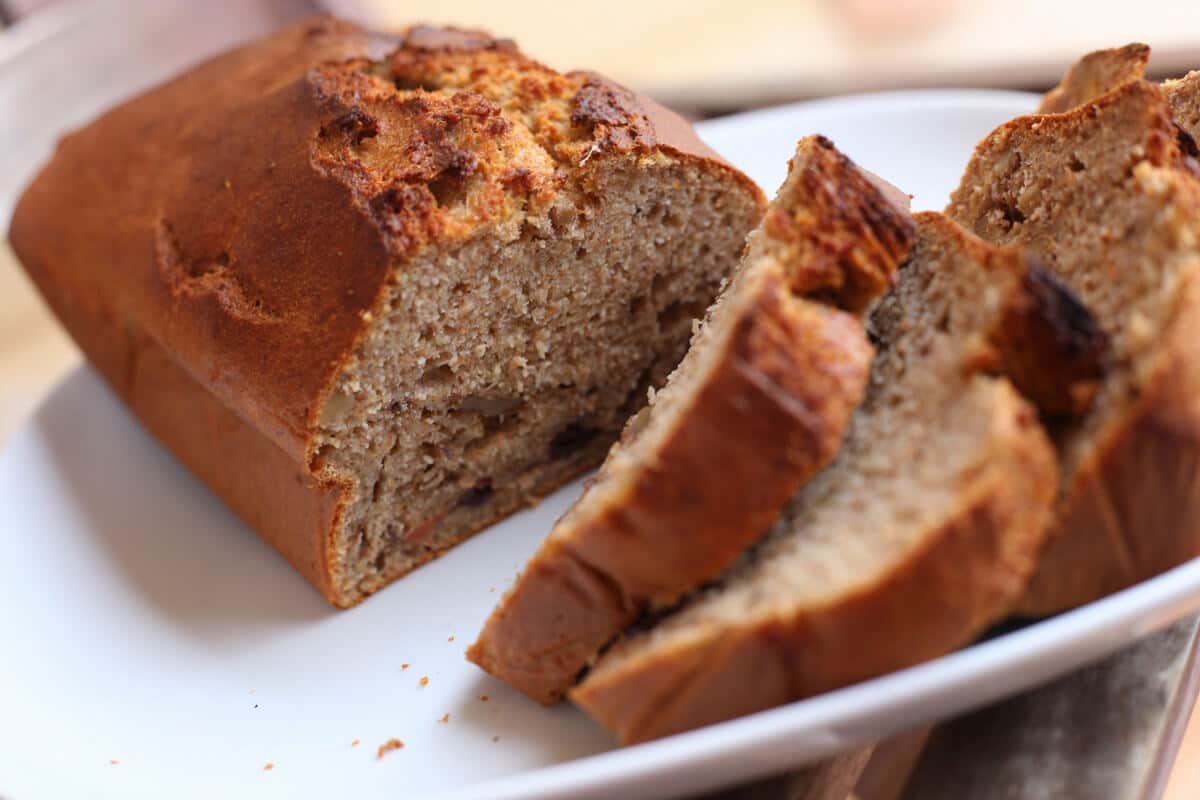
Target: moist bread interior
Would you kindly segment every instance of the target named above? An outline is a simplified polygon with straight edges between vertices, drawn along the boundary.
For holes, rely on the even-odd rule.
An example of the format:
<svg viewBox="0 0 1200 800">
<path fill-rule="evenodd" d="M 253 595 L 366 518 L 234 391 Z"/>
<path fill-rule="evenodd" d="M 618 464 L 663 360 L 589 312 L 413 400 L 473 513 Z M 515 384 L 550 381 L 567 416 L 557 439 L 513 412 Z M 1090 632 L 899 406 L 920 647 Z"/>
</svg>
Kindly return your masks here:
<svg viewBox="0 0 1200 800">
<path fill-rule="evenodd" d="M 530 501 L 598 460 L 624 423 L 681 358 L 695 318 L 701 317 L 743 249 L 744 237 L 761 212 L 752 191 L 730 191 L 729 174 L 664 154 L 604 152 L 593 141 L 615 89 L 578 73 L 560 76 L 528 61 L 533 78 L 506 76 L 504 64 L 481 78 L 431 56 L 411 61 L 400 51 L 391 81 L 381 64 L 352 65 L 358 111 L 324 133 L 317 163 L 351 185 L 391 169 L 405 169 L 416 147 L 430 149 L 443 171 L 430 185 L 442 238 L 397 266 L 383 301 L 372 313 L 372 326 L 337 381 L 321 412 L 316 467 L 353 489 L 334 541 L 336 590 L 346 596 L 364 595 L 434 555 L 489 520 Z M 424 137 L 404 115 L 416 103 L 423 118 L 451 117 L 448 133 Z M 374 208 L 401 239 L 426 222 L 388 208 Z M 494 151 L 495 164 L 476 154 Z"/>
</svg>

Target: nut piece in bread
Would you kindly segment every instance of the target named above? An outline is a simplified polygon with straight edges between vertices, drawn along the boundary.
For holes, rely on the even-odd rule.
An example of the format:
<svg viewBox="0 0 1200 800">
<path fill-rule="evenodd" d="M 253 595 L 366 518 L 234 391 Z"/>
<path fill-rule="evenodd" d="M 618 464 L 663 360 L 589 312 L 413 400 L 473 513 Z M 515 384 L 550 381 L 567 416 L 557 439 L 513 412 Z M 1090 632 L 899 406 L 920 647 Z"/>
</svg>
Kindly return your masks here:
<svg viewBox="0 0 1200 800">
<path fill-rule="evenodd" d="M 348 606 L 598 462 L 626 419 L 683 356 L 691 327 L 738 261 L 746 234 L 759 222 L 765 202 L 756 186 L 705 147 L 681 118 L 591 72 L 558 73 L 522 55 L 511 42 L 478 33 L 422 28 L 391 38 L 320 16 L 228 52 L 114 109 L 67 138 L 18 203 L 9 232 L 15 251 L 47 300 L 92 362 L 151 431 L 336 606 Z"/>
<path fill-rule="evenodd" d="M 939 656 L 965 643 L 1012 607 L 1035 565 L 1055 494 L 1057 468 L 1053 450 L 1034 409 L 1005 378 L 984 373 L 978 356 L 1017 295 L 1028 293 L 1028 262 L 1016 252 L 989 247 L 939 214 L 918 214 L 917 240 L 894 288 L 871 313 L 871 333 L 878 350 L 864 402 L 854 414 L 843 446 L 834 463 L 799 491 L 770 534 L 716 581 L 685 600 L 679 609 L 647 629 L 634 630 L 607 651 L 569 697 L 626 744 L 661 737 L 827 691 Z"/>
<path fill-rule="evenodd" d="M 742 267 L 714 307 L 684 360 L 652 405 L 633 420 L 586 492 L 561 519 L 492 614 L 467 657 L 541 702 L 555 702 L 604 645 L 644 612 L 668 604 L 724 568 L 771 526 L 792 493 L 836 454 L 848 419 L 863 391 L 873 353 L 857 313 L 888 287 L 913 235 L 905 196 L 903 205 L 820 136 L 800 141 L 788 176 L 759 229 L 752 233 Z"/>
<path fill-rule="evenodd" d="M 948 208 L 948 214 L 989 242 L 1025 247 L 1047 271 L 1072 288 L 1095 315 L 1111 345 L 1108 369 L 1089 412 L 1076 421 L 1053 428 L 1063 470 L 1052 535 L 1020 610 L 1028 614 L 1052 613 L 1101 597 L 1200 554 L 1200 321 L 1200 185 L 1194 176 L 1195 163 L 1183 150 L 1163 90 L 1149 82 L 1135 80 L 1066 113 L 1021 117 L 1000 127 L 980 143 Z"/>
</svg>

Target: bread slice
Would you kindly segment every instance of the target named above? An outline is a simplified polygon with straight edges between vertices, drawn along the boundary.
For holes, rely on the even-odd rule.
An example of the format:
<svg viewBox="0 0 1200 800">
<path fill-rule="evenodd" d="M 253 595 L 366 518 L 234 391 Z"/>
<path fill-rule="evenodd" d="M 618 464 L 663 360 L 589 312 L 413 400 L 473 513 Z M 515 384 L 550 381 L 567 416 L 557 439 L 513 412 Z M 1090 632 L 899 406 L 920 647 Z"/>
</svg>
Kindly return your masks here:
<svg viewBox="0 0 1200 800">
<path fill-rule="evenodd" d="M 872 351 L 857 313 L 887 287 L 912 238 L 906 196 L 901 206 L 822 137 L 811 137 L 800 141 L 787 176 L 761 227 L 751 235 L 742 268 L 711 311 L 681 365 L 648 408 L 630 424 L 593 482 L 561 519 L 492 614 L 467 657 L 542 703 L 557 701 L 599 649 L 648 608 L 674 603 L 680 595 L 717 574 L 769 528 L 794 490 L 833 458 L 868 375 Z"/>
<path fill-rule="evenodd" d="M 1012 606 L 1034 566 L 1055 494 L 1057 468 L 1053 450 L 1034 409 L 1005 378 L 987 374 L 1000 362 L 989 343 L 1002 331 L 1009 308 L 1041 305 L 1029 292 L 1030 265 L 1017 253 L 986 246 L 939 214 L 918 214 L 917 240 L 896 284 L 871 315 L 871 333 L 878 349 L 864 403 L 854 414 L 842 449 L 833 464 L 801 490 L 767 537 L 749 550 L 729 571 L 662 620 L 617 642 L 572 691 L 569 697 L 626 744 L 656 738 L 820 693 L 936 657 L 966 642 Z"/>
<path fill-rule="evenodd" d="M 1002 126 L 980 143 L 949 206 L 948 214 L 991 243 L 1025 246 L 1048 270 L 1080 294 L 1111 340 L 1110 368 L 1090 412 L 1077 422 L 1055 426 L 1055 439 L 1061 453 L 1062 481 L 1052 537 L 1020 610 L 1030 614 L 1051 613 L 1095 599 L 1200 554 L 1200 349 L 1200 185 L 1193 176 L 1194 164 L 1182 151 L 1163 90 L 1144 81 L 1133 81 L 1064 114 L 1024 116 Z"/>
<path fill-rule="evenodd" d="M 9 234 L 17 255 L 83 351 L 146 425 L 335 605 L 347 606 L 599 462 L 624 423 L 680 360 L 698 318 L 732 270 L 766 203 L 757 187 L 701 143 L 681 118 L 591 72 L 558 73 L 522 55 L 510 41 L 454 30 L 416 28 L 397 39 L 319 16 L 223 55 L 113 110 L 67 138 L 18 203 Z"/>
</svg>

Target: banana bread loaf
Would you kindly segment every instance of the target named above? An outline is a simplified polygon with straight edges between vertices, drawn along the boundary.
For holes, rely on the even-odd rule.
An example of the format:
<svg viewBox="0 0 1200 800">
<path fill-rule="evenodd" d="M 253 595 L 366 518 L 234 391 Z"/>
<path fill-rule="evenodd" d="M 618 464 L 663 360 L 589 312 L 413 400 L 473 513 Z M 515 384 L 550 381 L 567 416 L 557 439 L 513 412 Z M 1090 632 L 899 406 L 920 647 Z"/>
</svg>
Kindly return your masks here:
<svg viewBox="0 0 1200 800">
<path fill-rule="evenodd" d="M 770 527 L 793 492 L 836 454 L 850 413 L 860 400 L 873 353 L 857 315 L 887 287 L 913 236 L 905 196 L 861 171 L 822 137 L 800 141 L 787 176 L 762 225 L 751 235 L 742 267 L 712 310 L 682 363 L 652 404 L 633 420 L 584 495 L 565 513 L 489 619 L 467 657 L 541 702 L 557 701 L 599 649 L 647 609 L 672 604 L 683 593 L 717 574 Z"/>
<path fill-rule="evenodd" d="M 760 190 L 701 143 L 684 121 L 646 99 L 589 72 L 557 73 L 485 34 L 418 27 L 395 39 L 328 18 L 313 18 L 219 57 L 111 111 L 65 140 L 21 199 L 10 225 L 13 248 L 53 309 L 96 367 L 151 431 L 337 606 L 347 606 L 600 461 L 626 419 L 682 357 L 692 327 L 735 265 L 765 206 Z"/>
</svg>

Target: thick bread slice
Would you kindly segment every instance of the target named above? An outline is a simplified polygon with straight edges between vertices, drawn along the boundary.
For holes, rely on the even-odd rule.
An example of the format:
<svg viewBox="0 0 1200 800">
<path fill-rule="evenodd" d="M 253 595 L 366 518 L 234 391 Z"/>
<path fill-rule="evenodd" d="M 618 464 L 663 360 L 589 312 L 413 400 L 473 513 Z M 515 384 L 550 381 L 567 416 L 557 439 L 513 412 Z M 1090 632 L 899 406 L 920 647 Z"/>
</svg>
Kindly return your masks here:
<svg viewBox="0 0 1200 800">
<path fill-rule="evenodd" d="M 982 374 L 980 357 L 1010 306 L 1027 304 L 1013 297 L 1027 292 L 1029 265 L 1017 253 L 988 247 L 939 214 L 919 214 L 917 242 L 893 289 L 872 313 L 871 332 L 878 349 L 866 397 L 854 415 L 844 445 L 833 464 L 799 492 L 767 538 L 750 549 L 726 574 L 648 630 L 637 631 L 614 644 L 569 696 L 626 744 L 660 737 L 826 691 L 938 656 L 964 643 L 1011 608 L 1034 566 L 1055 492 L 1057 471 L 1053 450 L 1034 409 L 1004 378 Z"/>
<path fill-rule="evenodd" d="M 1020 610 L 1032 614 L 1049 613 L 1084 603 L 1161 571 L 1200 553 L 1200 364 L 1200 185 L 1191 174 L 1196 165 L 1182 152 L 1163 91 L 1148 82 L 1133 81 L 1064 114 L 1024 116 L 1002 126 L 981 142 L 948 209 L 950 215 L 991 243 L 1023 246 L 1083 298 L 1111 340 L 1110 369 L 1088 414 L 1075 423 L 1055 426 L 1063 473 L 1052 537 Z"/>
<path fill-rule="evenodd" d="M 67 138 L 18 203 L 9 232 L 17 255 L 80 347 L 149 429 L 336 605 L 347 606 L 600 461 L 624 423 L 683 356 L 692 327 L 741 256 L 746 234 L 759 223 L 766 200 L 752 183 L 706 148 L 678 116 L 592 73 L 558 73 L 520 54 L 511 42 L 476 33 L 418 28 L 400 37 L 380 36 L 329 18 L 313 18 L 227 53 L 113 110 Z"/>
<path fill-rule="evenodd" d="M 821 137 L 800 141 L 787 178 L 760 228 L 751 235 L 741 270 L 712 310 L 681 365 L 648 409 L 631 423 L 592 484 L 560 521 L 491 616 L 467 657 L 541 702 L 556 701 L 598 650 L 649 607 L 669 604 L 728 565 L 777 518 L 788 497 L 833 456 L 868 375 L 872 348 L 856 313 L 887 287 L 912 238 L 912 220 L 889 194 Z"/>
</svg>

